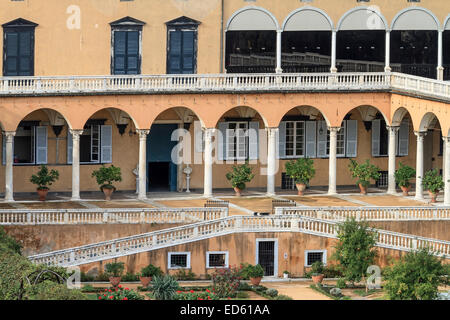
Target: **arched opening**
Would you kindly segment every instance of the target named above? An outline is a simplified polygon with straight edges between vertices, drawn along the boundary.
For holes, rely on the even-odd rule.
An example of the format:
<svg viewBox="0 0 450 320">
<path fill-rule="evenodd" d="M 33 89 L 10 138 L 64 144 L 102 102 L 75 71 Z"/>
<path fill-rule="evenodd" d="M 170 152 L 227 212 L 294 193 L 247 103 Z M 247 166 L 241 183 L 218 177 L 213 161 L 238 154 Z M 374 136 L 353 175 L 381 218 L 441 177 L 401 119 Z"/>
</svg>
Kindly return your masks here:
<svg viewBox="0 0 450 320">
<path fill-rule="evenodd" d="M 422 132 L 427 132 L 424 138 L 423 147 L 423 164 L 424 174 L 428 171 L 432 169 L 437 169 L 439 174 L 442 176 L 443 174 L 443 165 L 444 145 L 442 137 L 443 137 L 442 133 L 441 124 L 439 120 L 435 114 L 431 112 L 427 112 L 423 117 L 420 124 L 419 131 Z"/>
<path fill-rule="evenodd" d="M 276 60 L 276 32 L 279 28 L 276 19 L 267 10 L 256 7 L 248 7 L 238 11 L 232 16 L 228 22 L 226 32 L 225 66 L 228 73 L 271 73 L 275 72 Z"/>
<path fill-rule="evenodd" d="M 291 73 L 329 72 L 331 65 L 331 37 L 333 26 L 332 22 L 328 15 L 319 9 L 309 7 L 305 7 L 292 12 L 286 19 L 283 26 L 282 43 L 282 66 L 283 72 Z"/>
<path fill-rule="evenodd" d="M 426 9 L 418 7 L 412 7 L 399 12 L 392 22 L 390 46 L 391 58 L 391 67 L 394 72 L 400 72 L 430 78 L 436 78 L 438 54 L 438 37 L 439 21 L 431 12 Z"/>
<path fill-rule="evenodd" d="M 450 80 L 450 16 L 449 16 L 446 21 L 444 25 L 443 38 L 443 47 L 442 45 L 443 51 L 443 58 L 444 76 L 444 80 L 446 81 Z"/>
<path fill-rule="evenodd" d="M 385 63 L 385 31 L 387 27 L 386 21 L 382 15 L 374 9 L 369 7 L 359 7 L 351 10 L 344 15 L 338 23 L 337 32 L 336 62 L 338 71 L 343 72 L 380 72 L 384 71 Z"/>
</svg>

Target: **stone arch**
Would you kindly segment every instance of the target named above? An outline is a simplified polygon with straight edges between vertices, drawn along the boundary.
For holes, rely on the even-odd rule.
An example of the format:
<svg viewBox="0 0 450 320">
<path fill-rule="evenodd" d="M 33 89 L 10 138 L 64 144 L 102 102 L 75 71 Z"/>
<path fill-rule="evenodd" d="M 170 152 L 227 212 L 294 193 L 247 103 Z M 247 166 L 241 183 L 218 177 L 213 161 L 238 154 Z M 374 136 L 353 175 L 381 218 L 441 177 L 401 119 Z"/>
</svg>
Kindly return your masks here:
<svg viewBox="0 0 450 320">
<path fill-rule="evenodd" d="M 284 113 L 281 117 L 279 122 L 281 122 L 283 118 L 284 117 L 290 112 L 294 110 L 297 110 L 300 115 L 309 116 L 312 120 L 320 119 L 321 116 L 325 122 L 326 120 L 327 126 L 331 126 L 330 120 L 328 118 L 326 114 L 325 114 L 319 109 L 313 106 L 309 105 L 301 105 L 293 107 L 292 107 Z"/>
<path fill-rule="evenodd" d="M 269 127 L 269 125 L 264 115 L 258 109 L 253 107 L 249 105 L 238 105 L 234 106 L 228 107 L 224 110 L 222 110 L 220 115 L 215 119 L 217 120 L 215 126 L 216 128 L 221 118 L 222 118 L 228 113 L 235 110 L 239 115 L 240 117 L 245 118 L 252 118 L 258 115 L 260 116 L 263 122 L 265 127 Z"/>
<path fill-rule="evenodd" d="M 375 106 L 367 104 L 363 104 L 361 105 L 351 106 L 343 111 L 340 115 L 336 122 L 337 126 L 341 125 L 340 124 L 344 119 L 347 115 L 349 113 L 354 110 L 358 110 L 361 114 L 363 121 L 370 121 L 374 119 L 377 113 L 380 113 L 381 115 L 384 119 L 387 125 L 391 124 L 390 118 L 386 115 L 388 110 L 383 110 L 383 108 L 379 108 Z"/>
<path fill-rule="evenodd" d="M 331 31 L 335 28 L 332 20 L 326 12 L 320 9 L 314 7 L 308 6 L 304 7 L 300 8 L 293 11 L 286 17 L 283 23 L 282 28 L 283 31 Z"/>
<path fill-rule="evenodd" d="M 440 23 L 436 16 L 429 10 L 421 7 L 410 7 L 402 10 L 396 15 L 392 21 L 391 30 L 440 30 Z"/>
<path fill-rule="evenodd" d="M 232 31 L 255 30 L 271 30 L 273 31 L 280 30 L 279 24 L 276 18 L 272 13 L 265 9 L 260 7 L 254 6 L 247 6 L 237 11 L 231 16 L 226 25 L 226 31 Z"/>
<path fill-rule="evenodd" d="M 441 124 L 441 122 L 436 114 L 432 112 L 426 112 L 422 117 L 420 121 L 419 129 L 418 131 L 422 132 L 431 129 L 431 128 L 433 124 L 436 120 Z"/>
<path fill-rule="evenodd" d="M 206 128 L 205 123 L 202 118 L 198 113 L 198 112 L 187 106 L 182 105 L 178 106 L 173 106 L 166 108 L 162 110 L 154 117 L 149 126 L 150 129 L 151 125 L 157 121 L 158 117 L 162 116 L 163 114 L 168 112 L 170 111 L 174 111 L 179 120 L 184 122 L 185 123 L 189 123 L 194 120 L 193 119 L 189 118 L 194 116 L 197 117 L 200 122 L 202 128 Z"/>
<path fill-rule="evenodd" d="M 409 115 L 411 119 L 411 123 L 413 127 L 413 130 L 415 130 L 415 124 L 412 117 L 411 113 L 405 108 L 403 107 L 398 107 L 400 108 L 396 109 L 392 116 L 392 120 L 391 125 L 394 126 L 400 126 L 400 125 L 402 121 L 405 116 Z"/>
<path fill-rule="evenodd" d="M 388 27 L 388 23 L 384 16 L 378 11 L 372 7 L 363 6 L 359 6 L 349 10 L 342 16 L 337 25 L 337 30 L 386 30 Z"/>
<path fill-rule="evenodd" d="M 443 25 L 443 30 L 450 30 L 450 13 L 446 18 Z"/>
<path fill-rule="evenodd" d="M 113 107 L 104 107 L 96 110 L 90 113 L 90 114 L 85 120 L 80 129 L 82 129 L 88 120 L 94 116 L 96 114 L 102 111 L 108 111 L 112 119 L 116 125 L 121 124 L 125 124 L 126 119 L 127 120 L 131 120 L 136 128 L 139 129 L 138 125 L 133 116 L 131 115 L 126 111 L 121 108 Z"/>
</svg>

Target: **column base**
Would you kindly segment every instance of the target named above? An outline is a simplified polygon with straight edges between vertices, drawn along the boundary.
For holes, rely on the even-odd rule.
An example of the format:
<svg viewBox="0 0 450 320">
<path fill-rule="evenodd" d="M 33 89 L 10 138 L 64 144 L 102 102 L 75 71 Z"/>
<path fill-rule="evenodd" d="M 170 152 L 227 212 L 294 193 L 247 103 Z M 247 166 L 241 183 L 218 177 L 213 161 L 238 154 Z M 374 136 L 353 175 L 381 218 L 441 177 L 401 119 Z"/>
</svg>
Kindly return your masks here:
<svg viewBox="0 0 450 320">
<path fill-rule="evenodd" d="M 271 197 L 272 197 L 276 196 L 276 193 L 274 192 L 268 192 L 267 191 L 266 196 Z"/>
<path fill-rule="evenodd" d="M 282 72 L 284 71 L 280 68 L 278 68 L 274 71 L 278 74 L 284 73 Z"/>
<path fill-rule="evenodd" d="M 339 194 L 335 191 L 328 191 L 327 195 L 332 196 L 338 195 Z"/>
<path fill-rule="evenodd" d="M 147 200 L 148 199 L 146 195 L 139 195 L 137 199 L 140 200 Z"/>
<path fill-rule="evenodd" d="M 388 73 L 392 71 L 392 68 L 390 67 L 386 67 L 385 66 L 384 71 Z"/>
<path fill-rule="evenodd" d="M 72 197 L 70 201 L 81 201 L 81 198 L 79 197 Z"/>
<path fill-rule="evenodd" d="M 214 196 L 211 194 L 204 194 L 203 197 L 206 198 L 211 198 Z"/>
<path fill-rule="evenodd" d="M 13 198 L 7 199 L 5 197 L 4 202 L 8 203 L 15 202 L 15 200 Z"/>
<path fill-rule="evenodd" d="M 397 193 L 397 191 L 395 190 L 389 190 L 385 193 L 392 195 L 398 194 Z"/>
<path fill-rule="evenodd" d="M 415 196 L 414 199 L 417 200 L 424 200 L 424 197 L 422 196 Z"/>
<path fill-rule="evenodd" d="M 443 81 L 444 79 L 443 80 L 444 76 L 444 68 L 442 67 L 437 67 L 437 80 Z"/>
<path fill-rule="evenodd" d="M 332 67 L 331 69 L 330 67 L 330 72 L 333 73 L 337 73 L 337 68 L 336 67 Z"/>
</svg>

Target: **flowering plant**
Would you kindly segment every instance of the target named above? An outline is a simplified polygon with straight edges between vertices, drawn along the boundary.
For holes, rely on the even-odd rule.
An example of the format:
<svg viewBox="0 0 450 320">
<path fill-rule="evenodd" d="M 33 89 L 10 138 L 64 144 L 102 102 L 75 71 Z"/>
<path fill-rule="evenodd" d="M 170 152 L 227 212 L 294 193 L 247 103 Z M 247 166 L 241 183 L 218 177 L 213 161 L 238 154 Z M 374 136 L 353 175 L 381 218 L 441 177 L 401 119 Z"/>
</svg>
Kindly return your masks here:
<svg viewBox="0 0 450 320">
<path fill-rule="evenodd" d="M 122 288 L 124 287 L 120 284 L 117 288 L 107 289 L 106 288 L 104 292 L 97 294 L 97 299 L 100 300 L 142 300 L 144 299 L 140 294 L 135 291 L 128 288 Z"/>
<path fill-rule="evenodd" d="M 216 294 L 214 290 L 212 290 L 206 289 L 205 291 L 197 292 L 193 290 L 187 291 L 177 291 L 174 300 L 220 300 L 220 297 Z"/>
<path fill-rule="evenodd" d="M 213 287 L 213 291 L 217 293 L 218 296 L 222 298 L 231 297 L 235 297 L 240 283 L 241 277 L 240 278 L 241 268 L 232 267 L 230 268 L 216 269 L 212 276 Z"/>
</svg>

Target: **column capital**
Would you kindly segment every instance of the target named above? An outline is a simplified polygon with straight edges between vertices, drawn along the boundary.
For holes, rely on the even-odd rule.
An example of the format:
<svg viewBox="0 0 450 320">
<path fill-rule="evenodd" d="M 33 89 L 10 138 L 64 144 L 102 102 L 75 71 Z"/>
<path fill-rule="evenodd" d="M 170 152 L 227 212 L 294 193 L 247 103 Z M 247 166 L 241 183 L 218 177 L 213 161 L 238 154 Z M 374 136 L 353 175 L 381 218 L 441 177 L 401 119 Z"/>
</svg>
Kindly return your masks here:
<svg viewBox="0 0 450 320">
<path fill-rule="evenodd" d="M 214 135 L 216 132 L 216 128 L 202 128 L 202 130 L 204 133 L 204 140 L 208 142 L 212 142 L 212 139 Z"/>
<path fill-rule="evenodd" d="M 266 127 L 265 129 L 266 131 L 269 135 L 278 133 L 279 132 L 279 128 L 277 127 Z"/>
<path fill-rule="evenodd" d="M 3 134 L 6 138 L 6 142 L 12 142 L 14 137 L 16 134 L 16 132 L 14 131 L 4 131 L 2 132 Z"/>
<path fill-rule="evenodd" d="M 424 137 L 427 135 L 427 131 L 414 131 L 414 133 L 417 137 L 418 142 L 419 140 L 423 141 Z"/>
<path fill-rule="evenodd" d="M 337 133 L 338 131 L 342 129 L 342 127 L 330 127 L 326 128 L 330 131 L 330 135 L 332 133 Z"/>
<path fill-rule="evenodd" d="M 442 140 L 445 142 L 450 143 L 450 136 L 445 137 L 447 136 L 442 136 Z"/>
<path fill-rule="evenodd" d="M 70 132 L 73 138 L 75 138 L 75 139 L 80 137 L 80 134 L 81 136 L 84 130 L 82 129 L 69 129 Z"/>
<path fill-rule="evenodd" d="M 145 140 L 147 139 L 147 135 L 150 133 L 150 129 L 136 129 L 137 134 L 138 133 L 140 141 L 141 140 Z"/>
<path fill-rule="evenodd" d="M 399 131 L 400 127 L 401 126 L 386 126 L 386 129 L 390 132 L 398 133 L 397 132 Z"/>
</svg>

